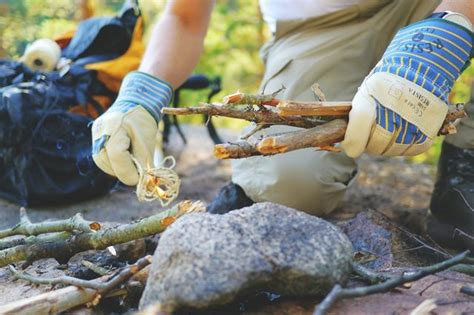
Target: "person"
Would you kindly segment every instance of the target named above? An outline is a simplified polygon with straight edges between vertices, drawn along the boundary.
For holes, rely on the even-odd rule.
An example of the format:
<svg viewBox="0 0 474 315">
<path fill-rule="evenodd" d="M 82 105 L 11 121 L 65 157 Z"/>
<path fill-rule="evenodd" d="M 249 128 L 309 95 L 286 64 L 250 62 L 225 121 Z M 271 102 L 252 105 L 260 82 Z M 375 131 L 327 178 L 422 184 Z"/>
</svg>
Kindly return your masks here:
<svg viewBox="0 0 474 315">
<path fill-rule="evenodd" d="M 441 1 L 407 0 L 302 0 L 289 2 L 281 0 L 260 0 L 261 9 L 273 37 L 261 50 L 266 69 L 261 85 L 263 91 L 276 91 L 284 84 L 286 88 L 279 97 L 285 99 L 314 100 L 310 87 L 315 81 L 320 84 L 328 100 L 353 100 L 346 136 L 341 146 L 345 153 L 325 152 L 307 149 L 269 157 L 254 157 L 232 161 L 232 182 L 219 193 L 227 198 L 217 197 L 209 206 L 210 212 L 221 213 L 256 202 L 269 201 L 285 205 L 316 215 L 325 215 L 334 210 L 357 175 L 356 158 L 364 152 L 387 156 L 419 154 L 429 148 L 447 113 L 447 98 L 455 80 L 467 66 L 472 55 L 473 40 L 471 20 L 474 14 L 474 2 L 446 0 L 437 8 Z M 198 62 L 214 4 L 212 0 L 195 1 L 175 0 L 169 2 L 153 33 L 138 71 L 128 74 L 124 80 L 117 100 L 109 110 L 95 121 L 92 128 L 94 161 L 102 170 L 128 185 L 137 185 L 138 175 L 132 156 L 145 166 L 151 161 L 161 108 L 170 104 L 173 88 L 179 87 L 190 74 Z M 469 118 L 462 121 L 457 135 L 446 137 L 441 154 L 438 177 L 431 203 L 431 233 L 435 239 L 453 247 L 474 247 L 474 122 Z M 287 126 L 274 126 L 261 132 L 268 134 L 295 129 Z M 474 113 L 471 103 L 466 110 Z"/>
</svg>

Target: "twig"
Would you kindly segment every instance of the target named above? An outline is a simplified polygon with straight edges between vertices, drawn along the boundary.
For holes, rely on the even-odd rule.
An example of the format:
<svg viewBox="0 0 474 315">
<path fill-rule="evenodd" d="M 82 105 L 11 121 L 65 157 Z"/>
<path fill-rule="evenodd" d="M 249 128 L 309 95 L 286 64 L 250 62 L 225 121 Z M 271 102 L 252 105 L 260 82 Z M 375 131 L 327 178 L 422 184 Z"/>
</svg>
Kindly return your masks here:
<svg viewBox="0 0 474 315">
<path fill-rule="evenodd" d="M 392 277 L 390 276 L 382 273 L 376 272 L 365 267 L 360 264 L 355 262 L 351 262 L 352 269 L 354 273 L 361 277 L 362 279 L 367 281 L 372 284 L 374 284 L 382 282 L 390 279 Z"/>
<path fill-rule="evenodd" d="M 292 101 L 288 100 L 286 101 L 281 101 L 277 107 L 279 115 L 283 117 L 292 116 L 325 116 L 344 117 L 348 115 L 352 107 L 351 102 L 332 102 L 320 101 L 310 102 Z"/>
<path fill-rule="evenodd" d="M 141 270 L 152 262 L 152 255 L 148 255 L 138 260 L 135 264 L 134 264 L 120 270 L 116 275 L 112 277 L 112 279 L 103 284 L 99 290 L 99 292 L 103 295 L 109 292 L 132 277 L 132 276 L 136 274 Z"/>
<path fill-rule="evenodd" d="M 5 240 L 1 240 L 0 238 L 0 250 L 1 250 L 24 244 L 26 243 L 26 239 L 24 238 L 17 238 L 19 239 Z"/>
<path fill-rule="evenodd" d="M 322 150 L 333 151 L 340 151 L 332 145 L 343 140 L 347 126 L 344 122 L 344 128 L 337 128 L 333 131 L 338 133 L 333 136 L 326 133 L 322 136 L 318 136 L 318 132 L 325 132 L 330 122 L 342 118 L 346 119 L 352 107 L 352 102 L 327 102 L 324 95 L 318 85 L 313 85 L 313 91 L 320 101 L 308 102 L 276 99 L 275 96 L 279 91 L 270 95 L 258 94 L 248 94 L 239 92 L 226 96 L 223 104 L 216 104 L 200 103 L 199 107 L 170 108 L 166 107 L 162 109 L 163 114 L 176 115 L 183 115 L 204 114 L 210 116 L 220 116 L 250 121 L 256 123 L 256 127 L 236 143 L 219 144 L 215 146 L 214 155 L 219 159 L 242 158 L 258 155 L 272 155 L 310 147 L 318 147 Z M 307 133 L 303 131 L 296 131 L 279 136 L 266 137 L 256 144 L 253 140 L 248 143 L 244 141 L 261 129 L 272 125 L 285 125 L 309 129 L 314 129 Z M 453 122 L 465 115 L 463 106 L 450 106 L 443 125 L 440 130 L 440 134 L 452 134 L 455 130 Z M 246 105 L 245 108 L 231 105 Z M 315 129 L 319 125 L 323 129 Z M 254 105 L 259 106 L 256 110 Z"/>
<path fill-rule="evenodd" d="M 257 150 L 264 155 L 270 155 L 292 151 L 304 148 L 326 147 L 343 140 L 347 124 L 346 120 L 340 119 L 336 119 L 320 126 L 299 131 L 291 132 L 280 135 L 264 137 L 257 145 Z"/>
<path fill-rule="evenodd" d="M 144 271 L 147 270 L 146 266 L 150 264 L 151 260 L 151 256 L 147 256 L 140 259 L 134 264 L 124 268 L 114 276 L 107 276 L 97 279 L 88 281 L 77 279 L 83 281 L 78 283 L 85 286 L 79 287 L 75 285 L 67 287 L 10 303 L 0 307 L 0 313 L 5 314 L 54 314 L 66 311 L 75 307 L 85 304 L 97 305 L 102 297 L 108 297 L 122 295 L 126 295 L 129 291 L 121 288 L 115 289 L 131 278 L 134 279 L 136 275 L 140 275 L 140 270 Z M 28 277 L 24 280 L 38 280 L 37 277 L 29 278 Z M 22 277 L 26 276 L 22 273 L 17 271 L 17 274 Z M 65 282 L 58 282 L 65 284 Z"/>
<path fill-rule="evenodd" d="M 93 233 L 70 234 L 66 232 L 37 237 L 32 241 L 25 244 L 0 251 L 0 267 L 19 261 L 25 260 L 29 262 L 44 258 L 54 258 L 61 262 L 66 262 L 71 257 L 77 253 L 92 249 L 99 250 L 104 249 L 110 246 L 131 241 L 137 239 L 162 232 L 168 226 L 181 216 L 191 212 L 204 211 L 204 206 L 199 202 L 184 201 L 168 210 L 164 211 L 131 224 L 124 224 L 117 227 Z"/>
<path fill-rule="evenodd" d="M 460 292 L 471 296 L 474 296 L 474 287 L 463 286 L 462 288 L 461 286 Z"/>
<path fill-rule="evenodd" d="M 27 215 L 26 209 L 22 207 L 20 210 L 20 221 L 18 224 L 11 228 L 0 231 L 0 238 L 3 238 L 15 235 L 24 235 L 28 236 L 33 235 L 37 235 L 47 233 L 67 231 L 74 231 L 89 232 L 98 231 L 101 227 L 99 223 L 84 220 L 81 214 L 79 213 L 69 219 L 53 221 L 47 221 L 39 223 L 32 223 L 29 219 Z"/>
<path fill-rule="evenodd" d="M 466 264 L 460 264 L 449 268 L 449 270 L 461 273 L 472 276 L 474 277 L 474 265 L 465 263 Z"/>
<path fill-rule="evenodd" d="M 239 91 L 235 93 L 225 96 L 223 100 L 223 105 L 262 105 L 275 106 L 279 104 L 279 100 L 275 98 L 279 93 L 285 89 L 283 85 L 280 89 L 270 94 L 255 94 L 243 93 Z"/>
<path fill-rule="evenodd" d="M 434 299 L 428 299 L 426 300 L 425 300 L 421 303 L 414 309 L 411 311 L 409 315 L 422 315 L 429 314 L 437 307 L 436 300 Z"/>
<path fill-rule="evenodd" d="M 379 284 L 376 284 L 364 287 L 352 288 L 342 288 L 339 284 L 335 285 L 328 295 L 325 298 L 316 308 L 313 314 L 316 315 L 322 315 L 326 314 L 334 303 L 340 299 L 364 296 L 377 293 L 381 293 L 389 291 L 405 283 L 416 281 L 424 277 L 447 269 L 450 267 L 460 263 L 466 258 L 470 251 L 466 251 L 449 259 L 431 266 L 420 268 L 416 271 L 409 273 L 402 273 L 401 275 L 393 277 L 386 281 Z"/>
<path fill-rule="evenodd" d="M 439 132 L 439 135 L 445 135 L 452 134 L 457 132 L 454 122 L 458 120 L 467 116 L 467 114 L 464 109 L 464 105 L 462 104 L 455 104 L 457 105 L 450 106 L 450 107 L 446 116 L 444 123 Z"/>
<path fill-rule="evenodd" d="M 200 103 L 200 106 L 195 107 L 175 108 L 163 108 L 162 113 L 172 115 L 183 115 L 206 114 L 212 116 L 219 116 L 245 120 L 259 124 L 274 125 L 285 125 L 306 128 L 311 128 L 320 125 L 329 120 L 343 117 L 347 117 L 352 107 L 351 102 L 306 102 L 287 100 L 278 100 L 278 105 L 276 109 L 271 107 L 263 107 L 267 110 L 245 110 L 237 108 L 225 106 L 221 104 L 216 104 Z M 465 113 L 463 105 L 450 106 L 444 123 L 440 130 L 440 134 L 449 134 L 452 129 L 451 124 L 460 118 L 465 117 Z M 320 120 L 323 116 L 325 121 Z"/>
<path fill-rule="evenodd" d="M 326 101 L 326 99 L 325 95 L 321 89 L 319 84 L 317 83 L 316 83 L 311 86 L 311 90 L 312 90 L 316 98 L 320 101 Z"/>
<path fill-rule="evenodd" d="M 318 147 L 327 148 L 332 144 L 340 141 L 343 139 L 347 124 L 346 120 L 338 119 L 313 128 L 295 131 L 273 136 L 268 136 L 254 142 L 241 141 L 230 143 L 219 144 L 214 147 L 214 154 L 218 159 L 241 158 L 258 155 L 272 155 L 296 150 L 304 148 L 314 148 Z"/>
<path fill-rule="evenodd" d="M 106 275 L 111 271 L 103 267 L 101 267 L 91 262 L 86 260 L 82 260 L 81 263 L 82 265 L 91 270 L 95 273 L 102 276 Z"/>
<path fill-rule="evenodd" d="M 321 122 L 316 122 L 310 119 L 299 117 L 281 117 L 274 109 L 270 108 L 267 110 L 254 110 L 256 109 L 246 110 L 238 109 L 217 104 L 200 103 L 200 106 L 193 107 L 173 108 L 165 107 L 161 110 L 163 114 L 174 115 L 186 115 L 205 114 L 211 116 L 220 116 L 250 121 L 258 124 L 275 125 L 286 125 L 304 128 L 310 128 L 321 124 Z"/>
<path fill-rule="evenodd" d="M 266 128 L 270 127 L 270 125 L 258 124 L 257 125 L 244 135 L 243 135 L 239 138 L 242 140 L 246 140 L 252 136 L 259 131 Z"/>
<path fill-rule="evenodd" d="M 235 159 L 248 157 L 253 156 L 261 155 L 261 153 L 257 150 L 256 146 L 246 141 L 241 141 L 224 143 L 222 144 L 218 144 L 214 146 L 214 156 L 220 159 Z"/>
<path fill-rule="evenodd" d="M 407 230 L 407 229 L 396 223 L 390 218 L 386 215 L 378 210 L 374 209 L 371 210 L 375 212 L 375 213 L 382 217 L 387 222 L 394 227 L 405 234 L 412 239 L 421 245 L 430 250 L 441 255 L 442 256 L 446 258 L 448 258 L 453 257 L 446 250 L 437 244 L 435 243 L 436 248 L 428 244 L 423 240 L 421 239 L 415 234 Z"/>
<path fill-rule="evenodd" d="M 97 289 L 101 288 L 101 284 L 97 282 L 77 278 L 68 276 L 64 276 L 52 278 L 43 278 L 34 276 L 29 274 L 25 272 L 21 272 L 15 269 L 12 264 L 8 266 L 10 270 L 15 277 L 15 278 L 27 281 L 31 283 L 45 285 L 55 285 L 60 284 L 69 285 L 73 285 L 84 288 L 90 288 Z"/>
</svg>

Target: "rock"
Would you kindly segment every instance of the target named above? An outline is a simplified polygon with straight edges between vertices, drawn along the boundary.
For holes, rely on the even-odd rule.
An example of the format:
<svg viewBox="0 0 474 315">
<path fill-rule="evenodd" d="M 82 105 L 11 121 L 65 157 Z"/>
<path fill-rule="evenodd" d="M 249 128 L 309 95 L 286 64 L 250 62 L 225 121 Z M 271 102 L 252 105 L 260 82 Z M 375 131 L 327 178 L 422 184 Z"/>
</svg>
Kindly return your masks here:
<svg viewBox="0 0 474 315">
<path fill-rule="evenodd" d="M 179 219 L 163 233 L 155 253 L 148 281 L 139 308 L 158 303 L 169 309 L 190 308 L 202 308 L 213 305 L 222 305 L 235 299 L 262 291 L 270 291 L 278 294 L 294 296 L 303 295 L 319 295 L 327 293 L 335 283 L 345 283 L 350 272 L 350 262 L 352 255 L 352 245 L 346 236 L 335 226 L 324 220 L 287 207 L 270 203 L 260 203 L 222 215 L 215 215 L 207 213 L 190 214 Z"/>
<path fill-rule="evenodd" d="M 356 217 L 341 225 L 341 228 L 348 237 L 352 243 L 355 251 L 355 259 L 362 255 L 367 256 L 371 256 L 366 265 L 366 267 L 377 270 L 386 269 L 392 267 L 393 256 L 392 253 L 392 233 L 374 221 L 372 212 L 368 211 L 364 212 L 360 212 Z M 362 263 L 365 257 L 362 257 Z"/>
</svg>

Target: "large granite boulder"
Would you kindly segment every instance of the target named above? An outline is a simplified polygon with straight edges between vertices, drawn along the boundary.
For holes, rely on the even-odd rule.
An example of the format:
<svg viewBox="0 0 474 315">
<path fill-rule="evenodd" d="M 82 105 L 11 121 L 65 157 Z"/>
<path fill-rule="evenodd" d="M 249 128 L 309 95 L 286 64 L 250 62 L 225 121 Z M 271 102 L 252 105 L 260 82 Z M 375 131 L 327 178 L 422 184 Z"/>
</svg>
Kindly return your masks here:
<svg viewBox="0 0 474 315">
<path fill-rule="evenodd" d="M 185 216 L 178 220 L 163 233 L 154 255 L 152 267 L 144 293 L 140 302 L 140 308 L 159 303 L 168 309 L 189 308 L 200 308 L 228 303 L 236 298 L 262 291 L 269 291 L 284 295 L 317 295 L 327 293 L 335 283 L 345 283 L 350 272 L 350 261 L 352 257 L 352 244 L 344 234 L 334 225 L 324 220 L 284 206 L 270 203 L 260 203 L 222 215 L 215 215 L 207 213 L 198 213 Z"/>
</svg>

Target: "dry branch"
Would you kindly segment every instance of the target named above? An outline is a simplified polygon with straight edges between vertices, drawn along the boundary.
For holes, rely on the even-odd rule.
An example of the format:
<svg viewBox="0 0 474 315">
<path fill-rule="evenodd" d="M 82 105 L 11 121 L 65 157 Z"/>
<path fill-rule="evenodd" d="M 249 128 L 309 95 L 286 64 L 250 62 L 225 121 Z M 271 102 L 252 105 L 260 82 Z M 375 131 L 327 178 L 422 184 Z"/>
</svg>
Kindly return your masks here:
<svg viewBox="0 0 474 315">
<path fill-rule="evenodd" d="M 351 261 L 352 270 L 353 272 L 364 280 L 370 283 L 370 284 L 374 284 L 382 282 L 390 279 L 392 277 L 389 275 L 387 275 L 383 273 L 376 272 L 365 267 L 358 263 L 352 262 Z"/>
<path fill-rule="evenodd" d="M 52 278 L 46 278 L 33 276 L 25 272 L 21 272 L 17 270 L 11 265 L 8 266 L 10 270 L 16 278 L 24 280 L 34 284 L 49 285 L 56 285 L 58 284 L 79 286 L 77 287 L 95 289 L 102 293 L 107 292 L 121 284 L 147 265 L 151 263 L 152 256 L 148 255 L 138 260 L 136 264 L 124 268 L 118 272 L 116 276 L 112 276 L 110 280 L 104 282 L 92 280 L 85 280 L 68 276 L 63 276 Z"/>
<path fill-rule="evenodd" d="M 79 213 L 69 219 L 36 223 L 31 222 L 28 217 L 25 208 L 20 208 L 20 221 L 18 224 L 11 228 L 0 231 L 0 238 L 3 238 L 15 235 L 24 235 L 28 236 L 56 232 L 68 231 L 73 232 L 71 231 L 91 232 L 99 230 L 101 227 L 99 223 L 84 220 L 81 214 Z"/>
<path fill-rule="evenodd" d="M 279 100 L 279 104 L 277 108 L 265 107 L 254 110 L 252 107 L 244 109 L 226 106 L 221 104 L 216 104 L 200 103 L 201 106 L 180 108 L 163 108 L 162 113 L 170 115 L 188 115 L 203 114 L 211 116 L 219 116 L 245 120 L 258 124 L 269 125 L 285 125 L 304 128 L 312 128 L 335 118 L 347 117 L 352 107 L 351 102 L 332 102 L 322 101 L 304 102 L 288 100 Z M 453 123 L 460 118 L 466 117 L 466 113 L 462 104 L 456 104 L 458 105 L 450 106 L 443 125 L 440 130 L 439 135 L 445 135 L 451 133 Z"/>
<path fill-rule="evenodd" d="M 219 144 L 214 147 L 214 154 L 218 159 L 241 158 L 259 155 L 272 155 L 296 150 L 304 148 L 308 148 L 327 147 L 334 143 L 340 142 L 344 137 L 345 131 L 348 123 L 342 119 L 337 119 L 316 127 L 272 136 L 268 136 L 253 143 L 245 141 L 230 143 Z"/>
<path fill-rule="evenodd" d="M 214 145 L 214 156 L 220 159 L 235 159 L 248 157 L 253 156 L 261 155 L 261 153 L 257 150 L 256 145 L 250 143 L 242 140 L 243 141 L 232 142 Z"/>
<path fill-rule="evenodd" d="M 316 102 L 309 102 L 287 101 L 281 101 L 277 107 L 279 111 L 278 114 L 283 117 L 292 116 L 332 116 L 339 117 L 348 115 L 352 107 L 351 102 L 324 102 L 320 101 Z"/>
<path fill-rule="evenodd" d="M 279 135 L 264 137 L 257 145 L 257 150 L 264 155 L 270 155 L 292 151 L 304 148 L 326 147 L 343 140 L 347 124 L 346 120 L 340 119 L 336 119 L 323 125 L 312 128 L 299 131 L 291 132 Z"/>
<path fill-rule="evenodd" d="M 262 105 L 275 106 L 279 104 L 279 100 L 274 97 L 285 87 L 273 93 L 268 95 L 262 94 L 253 94 L 238 92 L 225 96 L 223 100 L 223 105 Z"/>
<path fill-rule="evenodd" d="M 99 266 L 91 262 L 86 260 L 82 260 L 81 263 L 82 265 L 95 273 L 99 275 L 103 276 L 109 273 L 110 271 L 109 269 Z"/>
<path fill-rule="evenodd" d="M 112 246 L 159 233 L 181 216 L 191 212 L 204 211 L 204 206 L 199 202 L 193 203 L 189 201 L 184 201 L 170 209 L 140 220 L 134 223 L 120 225 L 117 227 L 90 233 L 72 234 L 68 232 L 56 233 L 37 237 L 23 245 L 17 246 L 0 251 L 0 267 L 19 261 L 25 261 L 30 262 L 44 258 L 54 258 L 60 262 L 66 262 L 71 257 L 77 253 L 92 249 L 99 250 Z"/>
<path fill-rule="evenodd" d="M 447 269 L 464 261 L 471 251 L 465 251 L 465 252 L 439 263 L 429 266 L 420 268 L 413 272 L 405 272 L 398 276 L 391 277 L 389 280 L 376 284 L 364 287 L 350 288 L 342 288 L 339 284 L 335 285 L 328 295 L 325 298 L 316 308 L 313 314 L 316 315 L 322 315 L 326 314 L 335 302 L 341 299 L 358 297 L 378 293 L 387 292 L 401 285 L 418 280 L 424 277 Z"/>
<path fill-rule="evenodd" d="M 105 276 L 94 280 L 88 281 L 77 279 L 79 286 L 74 285 L 10 303 L 0 307 L 0 314 L 30 314 L 34 315 L 41 314 L 54 314 L 66 311 L 75 307 L 86 304 L 95 305 L 100 301 L 101 297 L 107 297 L 121 295 L 126 295 L 128 291 L 119 287 L 131 278 L 145 285 L 140 279 L 143 278 L 142 272 L 150 269 L 144 268 L 151 263 L 151 256 L 146 256 L 137 261 L 136 263 L 122 269 L 113 276 Z M 68 281 L 59 281 L 60 278 L 48 279 L 46 280 L 55 280 L 50 283 L 44 282 L 45 279 L 35 277 L 16 271 L 14 273 L 17 277 L 34 283 L 47 284 L 59 283 L 68 285 Z"/>
<path fill-rule="evenodd" d="M 467 115 L 462 104 L 457 104 L 455 105 L 450 107 L 446 116 L 444 123 L 439 132 L 439 135 L 444 135 L 453 134 L 457 132 L 456 128 L 454 124 L 457 120 L 466 117 Z"/>
<path fill-rule="evenodd" d="M 200 106 L 179 108 L 170 108 L 166 107 L 162 109 L 162 113 L 170 115 L 187 115 L 204 114 L 210 116 L 219 116 L 245 120 L 259 124 L 272 125 L 285 125 L 304 128 L 310 128 L 322 123 L 320 122 L 315 122 L 309 119 L 298 117 L 282 117 L 271 108 L 263 110 L 245 109 L 238 109 L 218 104 L 200 103 Z"/>
<path fill-rule="evenodd" d="M 306 102 L 278 99 L 274 98 L 277 92 L 270 95 L 248 94 L 239 92 L 226 96 L 223 104 L 213 104 L 201 103 L 199 107 L 176 108 L 163 108 L 162 113 L 172 115 L 183 115 L 204 114 L 210 116 L 220 116 L 250 121 L 256 124 L 255 128 L 237 142 L 215 145 L 214 154 L 219 159 L 242 158 L 259 155 L 272 155 L 300 149 L 318 147 L 322 150 L 334 150 L 332 145 L 343 140 L 347 123 L 340 118 L 346 119 L 352 107 L 351 102 L 328 102 L 324 100 L 324 96 L 318 86 L 314 86 L 313 91 L 320 101 Z M 269 136 L 257 141 L 253 140 L 247 141 L 255 132 L 272 125 L 285 125 L 309 129 L 310 131 L 296 131 L 277 136 Z M 450 106 L 444 123 L 439 132 L 441 134 L 451 134 L 456 132 L 455 121 L 466 116 L 462 105 Z M 339 119 L 336 125 L 327 122 Z M 245 107 L 236 105 L 246 105 Z"/>
</svg>

